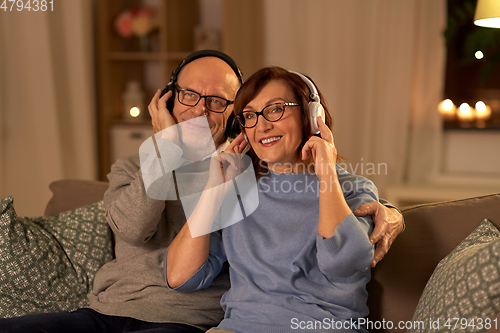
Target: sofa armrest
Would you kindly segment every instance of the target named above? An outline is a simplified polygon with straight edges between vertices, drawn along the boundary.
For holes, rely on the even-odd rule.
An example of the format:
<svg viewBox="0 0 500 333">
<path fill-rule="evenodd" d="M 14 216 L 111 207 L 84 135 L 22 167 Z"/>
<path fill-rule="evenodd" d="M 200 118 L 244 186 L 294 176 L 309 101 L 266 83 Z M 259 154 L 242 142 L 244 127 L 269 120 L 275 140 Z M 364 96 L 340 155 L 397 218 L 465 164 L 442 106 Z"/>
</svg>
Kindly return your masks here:
<svg viewBox="0 0 500 333">
<path fill-rule="evenodd" d="M 94 203 L 103 199 L 103 196 L 109 185 L 107 182 L 86 180 L 74 180 L 66 179 L 52 182 L 49 187 L 53 194 L 45 209 L 45 215 L 53 215 L 58 213 Z"/>
</svg>

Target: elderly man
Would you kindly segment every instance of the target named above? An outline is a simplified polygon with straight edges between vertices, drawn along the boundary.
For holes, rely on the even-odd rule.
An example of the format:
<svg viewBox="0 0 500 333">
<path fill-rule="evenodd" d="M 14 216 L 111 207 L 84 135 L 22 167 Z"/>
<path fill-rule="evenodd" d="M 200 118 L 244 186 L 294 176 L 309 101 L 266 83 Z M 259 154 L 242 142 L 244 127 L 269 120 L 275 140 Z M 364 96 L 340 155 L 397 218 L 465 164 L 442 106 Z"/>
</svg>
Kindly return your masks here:
<svg viewBox="0 0 500 333">
<path fill-rule="evenodd" d="M 176 193 L 175 181 L 166 184 L 171 187 L 162 189 L 168 196 L 164 198 L 151 198 L 145 186 L 139 155 L 117 160 L 108 176 L 110 186 L 104 197 L 107 220 L 114 234 L 116 258 L 102 267 L 95 277 L 93 292 L 88 295 L 90 307 L 71 312 L 29 315 L 21 317 L 0 320 L 0 332 L 140 332 L 202 332 L 217 325 L 224 315 L 219 303 L 221 295 L 229 288 L 229 280 L 225 269 L 208 289 L 187 294 L 178 293 L 167 288 L 163 274 L 162 262 L 168 246 L 187 220 L 179 200 L 169 200 L 168 193 Z M 241 73 L 233 60 L 221 52 L 206 50 L 190 54 L 173 73 L 171 81 L 162 95 L 158 90 L 149 106 L 154 132 L 157 133 L 201 116 L 205 116 L 215 147 L 220 151 L 227 146 L 226 126 L 236 93 L 242 82 Z M 381 241 L 376 253 L 373 265 L 382 258 L 403 226 L 401 215 L 394 209 L 376 203 L 370 206 L 361 207 L 356 213 L 363 215 L 373 214 L 376 226 L 371 238 L 373 243 Z M 182 137 L 183 142 L 188 145 L 190 140 L 196 145 L 196 138 Z M 180 156 L 186 161 L 191 156 L 181 149 Z"/>
</svg>

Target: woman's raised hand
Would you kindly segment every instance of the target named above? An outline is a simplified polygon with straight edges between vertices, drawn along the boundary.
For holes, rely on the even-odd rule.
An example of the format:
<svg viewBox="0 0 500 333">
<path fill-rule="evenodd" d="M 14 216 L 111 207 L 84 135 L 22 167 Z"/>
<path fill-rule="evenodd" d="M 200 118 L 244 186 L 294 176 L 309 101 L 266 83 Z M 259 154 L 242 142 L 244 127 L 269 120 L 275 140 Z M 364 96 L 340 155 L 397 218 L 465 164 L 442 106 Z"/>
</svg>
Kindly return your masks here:
<svg viewBox="0 0 500 333">
<path fill-rule="evenodd" d="M 327 180 L 325 178 L 332 175 L 336 175 L 337 150 L 335 146 L 332 133 L 326 125 L 320 115 L 318 118 L 318 125 L 320 132 L 320 137 L 316 136 L 311 136 L 309 140 L 305 144 L 301 153 L 303 161 L 307 159 L 312 155 L 315 165 L 315 171 L 318 178 Z"/>
<path fill-rule="evenodd" d="M 231 143 L 224 151 L 224 153 L 234 153 L 241 154 L 242 152 L 245 148 L 247 144 L 247 142 L 244 138 L 244 134 L 240 133 Z"/>
<path fill-rule="evenodd" d="M 242 133 L 241 132 L 221 154 L 214 155 L 211 159 L 209 180 L 207 186 L 209 188 L 226 183 L 230 180 L 235 179 L 241 172 L 241 154 L 247 144 Z"/>
</svg>

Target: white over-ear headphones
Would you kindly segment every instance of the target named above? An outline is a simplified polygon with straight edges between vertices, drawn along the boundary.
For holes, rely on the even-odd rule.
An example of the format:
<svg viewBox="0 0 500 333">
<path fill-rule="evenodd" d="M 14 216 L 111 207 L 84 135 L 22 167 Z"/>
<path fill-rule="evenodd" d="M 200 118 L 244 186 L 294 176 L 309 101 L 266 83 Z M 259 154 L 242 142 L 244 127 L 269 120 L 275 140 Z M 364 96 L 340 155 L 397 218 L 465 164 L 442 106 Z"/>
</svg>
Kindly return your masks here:
<svg viewBox="0 0 500 333">
<path fill-rule="evenodd" d="M 319 134 L 319 129 L 317 120 L 318 116 L 322 117 L 323 121 L 325 121 L 325 111 L 321 103 L 319 95 L 315 86 L 306 76 L 300 73 L 292 71 L 289 72 L 297 75 L 305 82 L 309 89 L 310 93 L 309 101 L 308 106 L 310 120 L 311 126 L 311 134 Z"/>
</svg>

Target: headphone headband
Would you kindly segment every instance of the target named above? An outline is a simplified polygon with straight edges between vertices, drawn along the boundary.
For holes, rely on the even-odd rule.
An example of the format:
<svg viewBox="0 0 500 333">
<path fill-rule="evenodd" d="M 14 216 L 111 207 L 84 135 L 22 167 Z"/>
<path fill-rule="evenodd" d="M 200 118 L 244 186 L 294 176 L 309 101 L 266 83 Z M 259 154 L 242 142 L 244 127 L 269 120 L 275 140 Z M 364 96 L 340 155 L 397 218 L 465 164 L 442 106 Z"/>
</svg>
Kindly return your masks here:
<svg viewBox="0 0 500 333">
<path fill-rule="evenodd" d="M 184 66 L 197 59 L 205 57 L 216 57 L 226 62 L 232 69 L 238 78 L 241 86 L 243 83 L 243 76 L 241 71 L 234 60 L 231 57 L 224 53 L 216 50 L 199 50 L 201 51 L 196 51 L 190 54 L 184 59 L 182 61 L 175 70 L 171 73 L 170 81 L 167 85 L 167 87 L 174 86 L 177 81 L 180 72 Z"/>
<path fill-rule="evenodd" d="M 319 134 L 319 128 L 317 122 L 317 117 L 321 116 L 324 121 L 325 119 L 325 111 L 321 103 L 320 99 L 319 94 L 316 87 L 311 80 L 304 75 L 300 73 L 292 71 L 289 71 L 289 73 L 295 74 L 301 78 L 305 82 L 308 87 L 310 94 L 309 96 L 310 100 L 308 104 L 309 115 L 311 124 L 311 134 Z"/>
<path fill-rule="evenodd" d="M 320 102 L 320 98 L 316 87 L 309 78 L 308 78 L 304 75 L 300 73 L 292 71 L 288 71 L 291 73 L 298 75 L 306 84 L 307 85 L 310 92 L 310 101 L 316 102 Z"/>
</svg>

